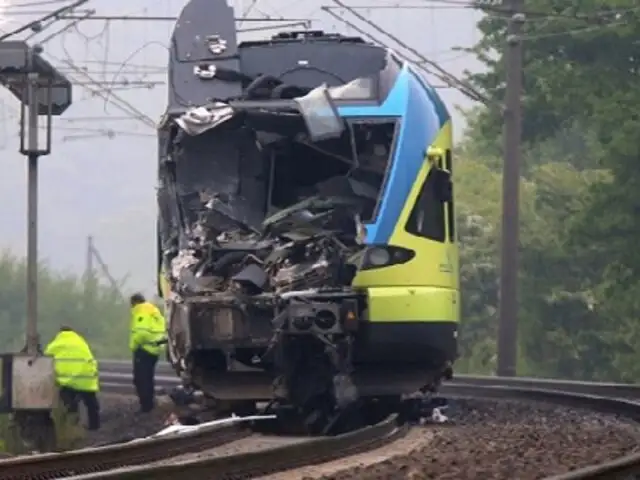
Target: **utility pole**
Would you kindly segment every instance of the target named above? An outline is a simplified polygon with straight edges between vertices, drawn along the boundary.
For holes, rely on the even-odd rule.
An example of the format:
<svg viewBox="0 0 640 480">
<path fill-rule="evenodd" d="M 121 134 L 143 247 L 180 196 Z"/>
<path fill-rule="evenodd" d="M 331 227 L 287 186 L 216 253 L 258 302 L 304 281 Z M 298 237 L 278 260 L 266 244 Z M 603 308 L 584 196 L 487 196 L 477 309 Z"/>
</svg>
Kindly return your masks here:
<svg viewBox="0 0 640 480">
<path fill-rule="evenodd" d="M 502 201 L 501 251 L 500 272 L 499 319 L 497 375 L 502 376 L 516 376 L 518 332 L 518 290 L 519 212 L 519 194 L 521 151 L 523 58 L 521 33 L 525 18 L 523 11 L 524 0 L 503 0 L 508 7 L 509 18 L 507 31 L 505 60 L 506 66 L 506 89 L 504 113 L 504 151 Z"/>
<path fill-rule="evenodd" d="M 95 244 L 93 236 L 87 236 L 87 244 L 85 270 L 84 279 L 85 277 L 85 296 L 87 304 L 94 293 L 96 284 L 94 261 L 97 263 L 97 269 L 110 284 L 114 293 L 124 299 L 126 298 L 123 293 L 122 288 L 127 279 L 128 275 L 118 282 L 110 272 L 108 266 L 101 256 L 101 255 Z"/>
</svg>

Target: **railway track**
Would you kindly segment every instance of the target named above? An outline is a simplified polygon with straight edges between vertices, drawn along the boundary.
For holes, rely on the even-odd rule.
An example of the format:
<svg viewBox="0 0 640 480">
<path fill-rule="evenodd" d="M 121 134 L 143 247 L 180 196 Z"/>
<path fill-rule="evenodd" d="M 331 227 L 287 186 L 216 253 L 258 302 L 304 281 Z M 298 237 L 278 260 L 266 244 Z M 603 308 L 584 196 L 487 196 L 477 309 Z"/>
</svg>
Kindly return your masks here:
<svg viewBox="0 0 640 480">
<path fill-rule="evenodd" d="M 300 440 L 292 444 L 262 449 L 258 451 L 220 456 L 204 455 L 200 458 L 180 459 L 184 454 L 209 450 L 244 438 L 250 434 L 249 430 L 233 426 L 205 430 L 173 437 L 165 437 L 60 454 L 37 455 L 0 461 L 0 480 L 72 478 L 76 480 L 103 479 L 175 479 L 193 475 L 198 478 L 226 480 L 261 476 L 307 465 L 323 463 L 374 449 L 398 439 L 408 431 L 408 426 L 398 425 L 393 416 L 380 423 L 339 437 Z M 640 403 L 625 399 L 565 391 L 560 389 L 586 388 L 584 384 L 555 382 L 553 388 L 537 388 L 495 384 L 501 381 L 515 383 L 515 379 L 490 379 L 483 381 L 476 378 L 467 383 L 457 382 L 445 386 L 442 391 L 445 396 L 546 402 L 578 408 L 584 408 L 603 413 L 613 413 L 640 421 Z M 554 478 L 560 480 L 620 478 L 640 472 L 640 454 L 634 454 L 616 461 L 579 470 Z M 124 392 L 125 375 L 117 388 Z M 630 393 L 631 386 L 617 386 Z M 130 377 L 126 384 L 131 389 Z M 543 385 L 549 381 L 537 380 Z M 612 385 L 608 389 L 614 391 L 616 387 Z M 167 462 L 171 458 L 176 458 L 175 462 Z"/>
<path fill-rule="evenodd" d="M 140 465 L 201 450 L 218 447 L 223 444 L 238 440 L 250 435 L 250 431 L 238 425 L 229 425 L 219 428 L 214 428 L 181 435 L 177 438 L 169 436 L 95 448 L 84 449 L 60 454 L 56 453 L 19 457 L 0 461 L 0 480 L 45 480 L 71 477 L 116 469 L 125 466 Z"/>
<path fill-rule="evenodd" d="M 464 375 L 456 375 L 452 382 L 446 384 L 455 384 L 476 385 L 481 387 L 493 385 L 500 386 L 507 386 L 519 388 L 531 388 L 557 390 L 573 393 L 581 393 L 606 397 L 625 398 L 640 400 L 640 385 L 632 384 L 602 383 L 579 381 L 574 381 L 526 377 L 507 377 Z M 101 360 L 101 382 L 104 390 L 116 393 L 131 393 L 131 362 L 122 360 Z M 159 389 L 168 389 L 178 385 L 179 381 L 169 364 L 165 362 L 160 362 L 157 367 L 156 383 Z"/>
<path fill-rule="evenodd" d="M 60 454 L 48 454 L 23 457 L 0 461 L 0 480 L 44 480 L 64 478 L 77 480 L 100 479 L 176 479 L 191 475 L 199 479 L 229 480 L 251 478 L 311 464 L 325 462 L 346 456 L 353 455 L 382 446 L 399 438 L 408 431 L 408 426 L 398 424 L 396 415 L 392 415 L 380 423 L 336 437 L 302 439 L 290 445 L 269 448 L 254 452 L 216 457 L 206 457 L 191 461 L 168 463 L 168 459 L 204 451 L 239 440 L 250 435 L 251 431 L 240 429 L 235 425 L 187 434 L 135 441 L 130 443 L 81 450 Z"/>
<path fill-rule="evenodd" d="M 238 480 L 258 477 L 286 470 L 313 464 L 323 463 L 340 458 L 358 454 L 387 444 L 403 436 L 408 430 L 408 426 L 397 424 L 395 414 L 378 424 L 339 436 L 304 440 L 292 445 L 269 448 L 253 452 L 217 457 L 204 457 L 197 460 L 156 465 L 146 465 L 98 474 L 73 477 L 73 480 L 106 479 L 140 480 L 145 479 L 164 480 L 181 479 L 188 475 L 202 480 Z"/>
</svg>

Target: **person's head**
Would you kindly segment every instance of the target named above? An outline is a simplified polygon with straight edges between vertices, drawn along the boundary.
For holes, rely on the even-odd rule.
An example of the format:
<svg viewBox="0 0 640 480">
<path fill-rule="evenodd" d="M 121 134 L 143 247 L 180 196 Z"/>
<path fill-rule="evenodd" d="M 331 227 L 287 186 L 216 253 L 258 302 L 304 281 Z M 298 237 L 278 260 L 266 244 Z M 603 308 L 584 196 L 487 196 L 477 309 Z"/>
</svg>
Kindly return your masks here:
<svg viewBox="0 0 640 480">
<path fill-rule="evenodd" d="M 131 307 L 135 307 L 135 306 L 146 302 L 145 297 L 140 293 L 134 293 L 130 298 L 130 303 Z"/>
<path fill-rule="evenodd" d="M 73 330 L 72 328 L 66 325 L 62 325 L 60 328 L 60 332 L 72 332 Z"/>
</svg>

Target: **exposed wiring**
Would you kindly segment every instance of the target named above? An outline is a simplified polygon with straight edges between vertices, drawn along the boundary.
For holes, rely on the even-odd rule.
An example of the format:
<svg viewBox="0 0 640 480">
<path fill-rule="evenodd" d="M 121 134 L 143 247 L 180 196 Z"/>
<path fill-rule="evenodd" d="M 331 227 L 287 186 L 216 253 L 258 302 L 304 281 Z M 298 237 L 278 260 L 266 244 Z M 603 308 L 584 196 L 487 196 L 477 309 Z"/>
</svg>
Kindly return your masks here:
<svg viewBox="0 0 640 480">
<path fill-rule="evenodd" d="M 18 34 L 31 29 L 36 29 L 40 30 L 39 26 L 41 26 L 43 22 L 47 22 L 52 19 L 55 19 L 66 12 L 70 12 L 88 2 L 88 0 L 76 0 L 75 2 L 69 5 L 62 7 L 51 12 L 16 29 L 0 36 L 0 41 L 6 40 Z"/>
<path fill-rule="evenodd" d="M 77 19 L 70 22 L 62 28 L 42 39 L 38 39 L 38 44 L 43 45 L 59 35 L 64 33 L 75 26 L 84 19 L 86 19 L 96 11 L 91 10 L 86 12 L 85 16 Z M 41 33 L 41 29 L 29 35 L 25 40 L 27 41 L 31 39 Z M 53 23 L 58 22 L 55 19 L 50 22 Z"/>
</svg>

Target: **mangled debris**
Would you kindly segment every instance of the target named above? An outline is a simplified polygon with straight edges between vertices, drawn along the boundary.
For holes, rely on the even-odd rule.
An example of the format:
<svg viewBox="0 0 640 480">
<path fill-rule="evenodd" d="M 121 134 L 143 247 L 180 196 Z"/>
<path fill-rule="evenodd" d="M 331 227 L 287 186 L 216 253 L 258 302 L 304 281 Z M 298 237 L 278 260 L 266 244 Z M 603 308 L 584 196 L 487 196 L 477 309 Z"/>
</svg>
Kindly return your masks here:
<svg viewBox="0 0 640 480">
<path fill-rule="evenodd" d="M 227 295 L 265 298 L 305 289 L 334 289 L 349 286 L 356 272 L 364 235 L 363 219 L 372 218 L 384 179 L 395 129 L 395 122 L 345 122 L 338 115 L 325 86 L 309 91 L 304 97 L 295 99 L 296 109 L 243 111 L 221 102 L 191 110 L 174 121 L 180 130 L 168 149 L 167 157 L 173 161 L 161 188 L 165 198 L 164 230 L 162 237 L 165 264 L 169 269 L 173 292 L 182 297 Z"/>
<path fill-rule="evenodd" d="M 358 202 L 340 197 L 315 197 L 306 200 L 266 220 L 260 233 L 240 228 L 235 230 L 219 232 L 214 236 L 215 227 L 208 223 L 204 214 L 201 221 L 194 225 L 194 231 L 198 231 L 190 248 L 182 250 L 172 261 L 172 274 L 181 295 L 227 292 L 246 295 L 255 295 L 270 292 L 276 293 L 313 288 L 335 288 L 349 285 L 355 273 L 357 253 L 361 248 L 358 242 L 358 233 L 362 228 L 358 223 L 357 211 L 359 207 Z M 221 214 L 217 203 L 208 202 L 207 208 L 215 216 Z"/>
</svg>

